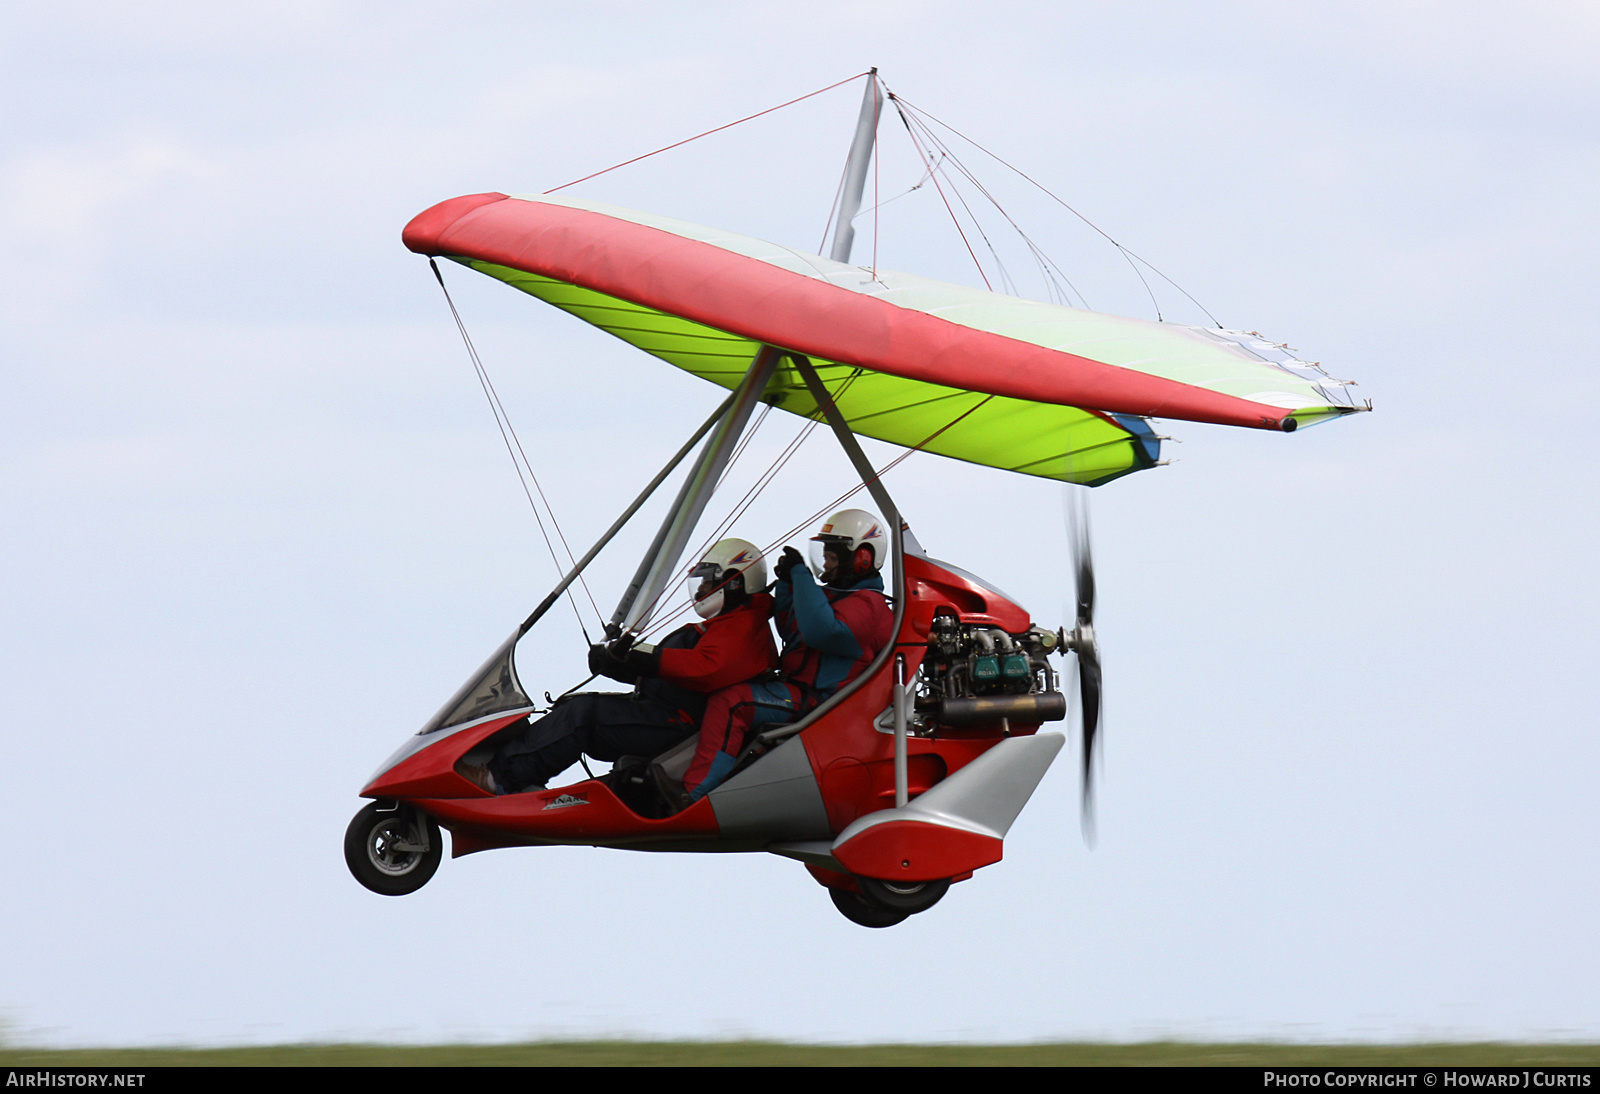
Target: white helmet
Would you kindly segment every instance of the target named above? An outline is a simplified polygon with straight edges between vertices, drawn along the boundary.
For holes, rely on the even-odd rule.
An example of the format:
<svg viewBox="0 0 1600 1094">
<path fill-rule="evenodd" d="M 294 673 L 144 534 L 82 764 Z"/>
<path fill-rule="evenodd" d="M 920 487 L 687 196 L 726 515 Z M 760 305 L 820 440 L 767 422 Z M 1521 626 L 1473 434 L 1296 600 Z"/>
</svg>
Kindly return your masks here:
<svg viewBox="0 0 1600 1094">
<path fill-rule="evenodd" d="M 731 571 L 741 574 L 743 590 L 747 595 L 762 591 L 768 583 L 766 564 L 760 551 L 753 543 L 740 539 L 725 539 L 714 545 L 690 571 L 687 586 L 695 611 L 703 618 L 712 618 L 722 611 L 726 602 L 723 587 L 732 577 Z M 700 586 L 709 582 L 715 587 L 703 599 L 699 595 Z"/>
<path fill-rule="evenodd" d="M 864 546 L 872 549 L 872 571 L 880 570 L 886 557 L 888 545 L 887 528 L 881 520 L 866 511 L 858 509 L 847 509 L 833 514 L 822 526 L 818 535 L 813 537 L 809 551 L 813 570 L 819 575 L 826 569 L 823 554 L 826 549 L 833 548 L 841 557 L 842 563 L 854 558 L 855 551 Z"/>
</svg>

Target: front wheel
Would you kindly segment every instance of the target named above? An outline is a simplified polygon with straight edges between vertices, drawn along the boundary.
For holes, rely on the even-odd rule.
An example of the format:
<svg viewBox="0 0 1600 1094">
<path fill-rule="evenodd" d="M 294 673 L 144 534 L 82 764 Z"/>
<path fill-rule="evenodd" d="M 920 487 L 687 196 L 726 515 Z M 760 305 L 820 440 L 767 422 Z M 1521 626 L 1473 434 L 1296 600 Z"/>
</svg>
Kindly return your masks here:
<svg viewBox="0 0 1600 1094">
<path fill-rule="evenodd" d="M 405 895 L 420 889 L 436 872 L 442 857 L 442 837 L 438 825 L 432 818 L 408 807 L 371 802 L 358 813 L 347 828 L 344 843 L 346 863 L 355 879 L 371 891 L 384 895 Z"/>
</svg>

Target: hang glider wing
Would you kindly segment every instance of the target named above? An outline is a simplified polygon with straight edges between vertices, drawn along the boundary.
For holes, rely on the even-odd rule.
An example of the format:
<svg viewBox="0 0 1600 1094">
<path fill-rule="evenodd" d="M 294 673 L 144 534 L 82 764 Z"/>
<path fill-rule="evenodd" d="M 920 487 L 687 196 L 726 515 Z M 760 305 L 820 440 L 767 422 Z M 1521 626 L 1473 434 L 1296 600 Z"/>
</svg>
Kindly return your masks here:
<svg viewBox="0 0 1600 1094">
<path fill-rule="evenodd" d="M 730 389 L 736 386 L 763 342 L 812 360 L 854 432 L 886 441 L 1025 474 L 1095 485 L 1156 464 L 1160 442 L 1144 419 L 1158 417 L 1288 431 L 1357 410 L 1342 384 L 1257 335 L 1137 320 L 985 292 L 884 270 L 869 270 L 731 233 L 579 199 L 491 193 L 451 199 L 416 216 L 402 239 L 412 251 L 454 259 L 561 308 L 686 371 Z M 765 401 L 803 416 L 821 418 L 796 369 L 786 365 L 766 390 Z"/>
</svg>

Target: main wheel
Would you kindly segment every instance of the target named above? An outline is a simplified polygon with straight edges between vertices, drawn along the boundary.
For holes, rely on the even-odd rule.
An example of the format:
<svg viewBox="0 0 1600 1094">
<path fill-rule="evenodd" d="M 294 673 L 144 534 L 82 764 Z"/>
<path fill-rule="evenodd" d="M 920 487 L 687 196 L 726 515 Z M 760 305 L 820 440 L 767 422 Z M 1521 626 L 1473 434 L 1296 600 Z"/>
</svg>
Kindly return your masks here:
<svg viewBox="0 0 1600 1094">
<path fill-rule="evenodd" d="M 420 888 L 433 876 L 442 858 L 442 838 L 438 824 L 430 817 L 406 806 L 381 808 L 381 802 L 371 802 L 358 813 L 347 828 L 344 844 L 346 862 L 354 878 L 371 891 L 384 895 L 406 895 Z"/>
<path fill-rule="evenodd" d="M 828 891 L 837 909 L 847 918 L 859 925 L 871 928 L 881 928 L 895 925 L 905 920 L 912 913 L 881 906 L 868 900 L 858 893 L 830 887 Z"/>
<path fill-rule="evenodd" d="M 897 882 L 861 877 L 856 879 L 861 888 L 863 896 L 870 902 L 886 908 L 913 914 L 929 909 L 945 895 L 951 883 L 947 878 L 923 882 Z"/>
</svg>

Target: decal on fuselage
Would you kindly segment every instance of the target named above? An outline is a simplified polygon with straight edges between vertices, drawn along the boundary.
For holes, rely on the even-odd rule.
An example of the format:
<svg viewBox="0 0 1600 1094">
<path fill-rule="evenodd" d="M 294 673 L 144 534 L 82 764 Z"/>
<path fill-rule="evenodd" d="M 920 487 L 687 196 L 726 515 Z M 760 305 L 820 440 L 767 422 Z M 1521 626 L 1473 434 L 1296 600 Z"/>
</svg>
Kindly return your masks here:
<svg viewBox="0 0 1600 1094">
<path fill-rule="evenodd" d="M 578 795 L 564 793 L 547 802 L 542 811 L 589 804 L 586 798 Z"/>
</svg>

